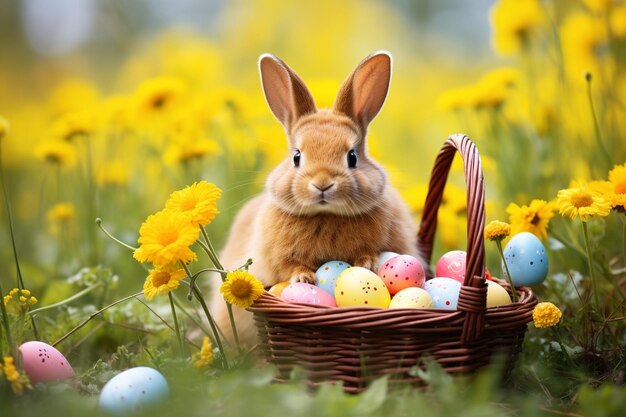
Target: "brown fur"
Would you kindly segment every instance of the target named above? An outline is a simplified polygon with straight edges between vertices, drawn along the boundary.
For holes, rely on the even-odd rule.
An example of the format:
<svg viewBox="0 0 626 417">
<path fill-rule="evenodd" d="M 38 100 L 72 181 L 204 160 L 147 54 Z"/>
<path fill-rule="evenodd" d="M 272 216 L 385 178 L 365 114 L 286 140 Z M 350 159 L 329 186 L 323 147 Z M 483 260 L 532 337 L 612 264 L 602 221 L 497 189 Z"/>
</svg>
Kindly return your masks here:
<svg viewBox="0 0 626 417">
<path fill-rule="evenodd" d="M 285 127 L 288 137 L 290 154 L 268 177 L 265 192 L 246 204 L 236 218 L 221 256 L 225 268 L 232 269 L 241 265 L 249 258 L 254 259 L 250 271 L 267 287 L 284 280 L 314 282 L 316 268 L 329 260 L 340 260 L 370 269 L 374 268 L 381 252 L 390 251 L 417 256 L 415 227 L 408 209 L 397 192 L 389 185 L 383 168 L 368 156 L 365 138 L 367 127 L 384 102 L 390 79 L 390 57 L 383 53 L 366 58 L 348 78 L 342 87 L 332 110 L 317 110 L 306 86 L 283 62 L 272 56 L 262 56 L 260 63 L 263 87 L 270 108 Z M 256 339 L 250 313 L 234 307 L 240 338 L 244 344 L 250 344 Z M 228 338 L 232 338 L 224 301 L 216 290 L 212 304 L 215 319 Z M 349 168 L 346 156 L 351 149 L 357 153 L 357 168 Z M 302 153 L 300 167 L 294 167 L 293 156 L 297 149 Z"/>
</svg>

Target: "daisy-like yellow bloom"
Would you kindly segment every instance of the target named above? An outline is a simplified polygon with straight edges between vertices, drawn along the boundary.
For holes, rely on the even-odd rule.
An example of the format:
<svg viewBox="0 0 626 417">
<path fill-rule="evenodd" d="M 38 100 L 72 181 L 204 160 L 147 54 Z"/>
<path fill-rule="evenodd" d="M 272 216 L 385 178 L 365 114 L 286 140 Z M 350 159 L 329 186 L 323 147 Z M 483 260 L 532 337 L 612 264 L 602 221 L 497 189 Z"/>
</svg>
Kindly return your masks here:
<svg viewBox="0 0 626 417">
<path fill-rule="evenodd" d="M 617 165 L 608 173 L 608 177 L 612 190 L 607 196 L 611 202 L 613 208 L 617 208 L 621 207 L 622 209 L 626 208 L 626 162 L 622 165 Z"/>
<path fill-rule="evenodd" d="M 603 196 L 589 188 L 585 183 L 574 183 L 571 188 L 560 190 L 557 196 L 557 205 L 562 216 L 566 216 L 572 218 L 580 217 L 583 222 L 587 221 L 590 216 L 607 216 L 611 210 L 611 202 Z"/>
<path fill-rule="evenodd" d="M 202 346 L 198 353 L 194 355 L 194 366 L 197 368 L 205 368 L 209 366 L 212 362 L 214 357 L 213 356 L 213 349 L 212 345 L 208 336 L 204 336 Z"/>
<path fill-rule="evenodd" d="M 7 119 L 0 115 L 0 140 L 1 140 L 6 136 L 8 135 L 10 129 L 10 125 Z"/>
<path fill-rule="evenodd" d="M 248 272 L 244 271 L 234 271 L 228 273 L 226 279 L 222 284 L 220 288 L 220 292 L 228 303 L 245 309 L 251 306 L 260 296 L 264 291 L 263 285 L 258 279 Z"/>
<path fill-rule="evenodd" d="M 179 281 L 186 277 L 186 273 L 184 269 L 178 269 L 167 267 L 161 269 L 157 268 L 149 271 L 149 275 L 144 283 L 143 292 L 146 300 L 150 301 L 156 296 L 164 295 L 178 288 L 180 283 Z"/>
<path fill-rule="evenodd" d="M 137 89 L 134 95 L 134 99 L 139 112 L 145 115 L 153 115 L 158 114 L 171 108 L 186 91 L 186 86 L 183 80 L 177 77 L 165 76 L 153 78 L 144 81 Z"/>
<path fill-rule="evenodd" d="M 34 152 L 35 156 L 42 161 L 61 166 L 68 167 L 72 167 L 76 165 L 77 159 L 77 153 L 75 147 L 71 144 L 62 140 L 46 140 L 35 147 Z"/>
<path fill-rule="evenodd" d="M 189 215 L 193 224 L 204 226 L 210 223 L 219 212 L 217 208 L 217 202 L 221 196 L 221 190 L 215 185 L 206 181 L 199 181 L 181 190 L 173 192 L 165 204 L 167 210 L 184 213 Z"/>
<path fill-rule="evenodd" d="M 507 223 L 497 220 L 492 221 L 485 227 L 484 232 L 485 238 L 486 238 L 492 241 L 500 241 L 502 240 L 511 234 L 511 226 Z"/>
<path fill-rule="evenodd" d="M 52 208 L 48 210 L 47 215 L 48 220 L 52 222 L 63 222 L 71 220 L 75 217 L 75 208 L 74 204 L 68 202 L 56 203 Z"/>
<path fill-rule="evenodd" d="M 502 54 L 510 54 L 520 51 L 529 41 L 534 31 L 543 24 L 545 18 L 539 0 L 500 0 L 495 4 L 491 10 L 491 22 L 494 35 L 493 42 L 495 50 Z"/>
<path fill-rule="evenodd" d="M 195 159 L 199 159 L 208 156 L 213 156 L 221 154 L 221 148 L 216 141 L 209 139 L 190 139 L 188 140 L 179 141 L 168 146 L 163 157 L 164 162 L 169 165 L 174 165 L 180 163 L 185 163 Z"/>
<path fill-rule="evenodd" d="M 521 232 L 528 232 L 532 233 L 541 239 L 547 238 L 547 228 L 550 221 L 554 214 L 554 208 L 553 204 L 543 200 L 537 199 L 533 199 L 529 205 L 525 205 L 519 206 L 515 203 L 511 203 L 507 206 L 506 211 L 509 215 L 509 219 L 511 226 L 511 233 L 514 235 Z"/>
<path fill-rule="evenodd" d="M 27 375 L 19 372 L 14 363 L 14 358 L 11 356 L 5 356 L 4 359 L 3 364 L 0 364 L 0 373 L 4 374 L 5 378 L 10 384 L 13 392 L 17 395 L 22 395 L 25 389 L 33 389 L 27 376 Z"/>
<path fill-rule="evenodd" d="M 193 224 L 188 214 L 178 211 L 174 211 L 166 209 L 149 216 L 139 229 L 140 236 L 137 242 L 141 245 L 133 254 L 134 258 L 140 262 L 150 262 L 159 267 L 173 264 L 179 261 L 186 263 L 196 260 L 198 256 L 189 248 L 198 238 L 200 232 L 198 226 Z"/>
<path fill-rule="evenodd" d="M 609 55 L 603 53 L 608 41 L 608 33 L 605 21 L 599 17 L 580 12 L 575 12 L 568 15 L 560 27 L 560 35 L 565 63 L 568 74 L 573 80 L 584 81 L 583 75 L 587 72 L 594 74 L 599 74 L 602 67 L 603 60 L 609 58 Z"/>
<path fill-rule="evenodd" d="M 73 112 L 65 114 L 57 120 L 53 127 L 53 132 L 54 136 L 61 140 L 70 141 L 80 137 L 88 136 L 96 130 L 95 121 L 95 116 L 90 111 L 84 110 L 83 111 Z"/>
<path fill-rule="evenodd" d="M 562 316 L 560 309 L 552 303 L 548 302 L 542 302 L 537 304 L 533 311 L 533 319 L 534 325 L 538 328 L 545 328 L 552 327 L 558 324 Z"/>
</svg>

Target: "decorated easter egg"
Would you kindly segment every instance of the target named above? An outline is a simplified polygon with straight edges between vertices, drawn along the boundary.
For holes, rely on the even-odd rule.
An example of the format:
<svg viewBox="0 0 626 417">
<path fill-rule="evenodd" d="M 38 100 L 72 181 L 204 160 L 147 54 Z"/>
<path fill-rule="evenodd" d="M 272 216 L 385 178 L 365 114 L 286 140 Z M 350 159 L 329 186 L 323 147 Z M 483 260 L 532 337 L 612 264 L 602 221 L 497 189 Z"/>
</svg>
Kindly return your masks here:
<svg viewBox="0 0 626 417">
<path fill-rule="evenodd" d="M 399 256 L 399 254 L 394 252 L 386 251 L 387 252 L 382 252 L 379 256 L 378 261 L 374 269 L 377 271 L 381 268 L 382 265 L 390 259 L 396 256 Z"/>
<path fill-rule="evenodd" d="M 466 267 L 466 251 L 455 250 L 446 253 L 440 258 L 436 264 L 436 268 L 435 275 L 438 277 L 446 277 L 454 279 L 462 283 L 464 282 Z"/>
<path fill-rule="evenodd" d="M 458 281 L 454 279 L 446 277 L 436 277 L 425 282 L 424 288 L 432 298 L 434 308 L 442 309 L 455 310 L 458 308 L 457 307 L 460 290 L 462 284 Z"/>
<path fill-rule="evenodd" d="M 148 367 L 136 367 L 125 370 L 108 381 L 102 389 L 99 399 L 99 405 L 102 410 L 110 413 L 121 414 L 125 414 L 157 405 L 166 401 L 169 395 L 169 387 L 167 382 L 163 375 L 155 369 Z"/>
<path fill-rule="evenodd" d="M 315 274 L 316 276 L 316 285 L 324 290 L 330 294 L 334 294 L 334 290 L 336 285 L 337 279 L 341 272 L 350 267 L 348 263 L 340 261 L 331 261 L 325 263 L 318 268 Z"/>
<path fill-rule="evenodd" d="M 63 354 L 53 347 L 45 343 L 37 341 L 31 341 L 23 344 L 19 347 L 25 372 L 33 384 L 44 382 L 58 381 L 75 376 L 75 372 Z"/>
<path fill-rule="evenodd" d="M 311 284 L 300 282 L 299 282 L 288 285 L 282 292 L 281 297 L 288 302 L 321 305 L 335 307 L 336 305 L 335 301 L 332 295 L 320 288 Z"/>
<path fill-rule="evenodd" d="M 421 287 L 425 279 L 425 273 L 422 265 L 420 261 L 414 257 L 409 255 L 399 255 L 392 258 L 385 262 L 378 271 L 378 276 L 383 280 L 391 295 L 393 295 L 406 288 L 411 287 Z"/>
<path fill-rule="evenodd" d="M 383 280 L 370 270 L 360 267 L 350 267 L 343 271 L 338 278 L 335 290 L 335 299 L 339 307 L 358 306 L 364 306 L 384 308 L 388 308 L 391 299 L 390 294 Z"/>
<path fill-rule="evenodd" d="M 388 308 L 433 308 L 433 301 L 430 295 L 424 289 L 416 287 L 408 287 L 398 292 L 392 299 Z"/>
<path fill-rule="evenodd" d="M 516 286 L 530 286 L 542 283 L 546 278 L 548 271 L 548 260 L 545 248 L 541 241 L 533 234 L 528 232 L 522 232 L 513 236 L 504 249 L 504 257 L 510 273 L 512 282 Z"/>
<path fill-rule="evenodd" d="M 511 298 L 509 294 L 506 289 L 496 282 L 487 280 L 487 295 L 486 304 L 487 308 L 503 305 L 511 304 Z"/>
<path fill-rule="evenodd" d="M 285 288 L 289 285 L 290 285 L 290 281 L 282 281 L 272 286 L 268 291 L 268 292 L 280 297 Z"/>
</svg>

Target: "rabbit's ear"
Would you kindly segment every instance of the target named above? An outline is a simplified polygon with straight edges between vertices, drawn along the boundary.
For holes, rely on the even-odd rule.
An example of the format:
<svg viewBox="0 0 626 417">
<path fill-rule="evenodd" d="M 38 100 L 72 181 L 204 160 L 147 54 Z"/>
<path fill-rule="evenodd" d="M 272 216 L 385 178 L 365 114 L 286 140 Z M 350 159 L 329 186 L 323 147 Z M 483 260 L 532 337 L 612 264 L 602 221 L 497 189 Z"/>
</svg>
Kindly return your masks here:
<svg viewBox="0 0 626 417">
<path fill-rule="evenodd" d="M 307 87 L 298 75 L 281 60 L 275 56 L 270 54 L 262 54 L 259 60 L 259 68 L 263 90 L 267 102 L 273 113 L 277 118 L 286 128 L 289 131 L 297 119 L 305 114 L 315 112 L 316 108 L 315 103 Z"/>
<path fill-rule="evenodd" d="M 380 51 L 365 58 L 345 81 L 340 89 L 334 104 L 334 109 L 352 118 L 364 131 L 380 110 L 387 96 L 391 78 L 391 56 L 388 52 Z"/>
</svg>

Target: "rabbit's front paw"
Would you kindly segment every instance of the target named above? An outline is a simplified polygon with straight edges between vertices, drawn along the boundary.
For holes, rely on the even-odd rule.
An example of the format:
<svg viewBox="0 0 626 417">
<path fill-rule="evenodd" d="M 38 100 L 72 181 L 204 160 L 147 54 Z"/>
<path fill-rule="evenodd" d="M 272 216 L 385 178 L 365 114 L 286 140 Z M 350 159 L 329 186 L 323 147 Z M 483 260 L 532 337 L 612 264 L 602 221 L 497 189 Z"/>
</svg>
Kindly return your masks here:
<svg viewBox="0 0 626 417">
<path fill-rule="evenodd" d="M 303 267 L 296 267 L 292 273 L 290 280 L 291 283 L 302 282 L 312 284 L 314 285 L 316 281 L 315 278 L 315 272 L 307 268 Z"/>
<path fill-rule="evenodd" d="M 357 266 L 361 267 L 377 272 L 375 269 L 378 263 L 378 256 L 376 255 L 365 255 L 356 259 L 353 266 Z"/>
</svg>

